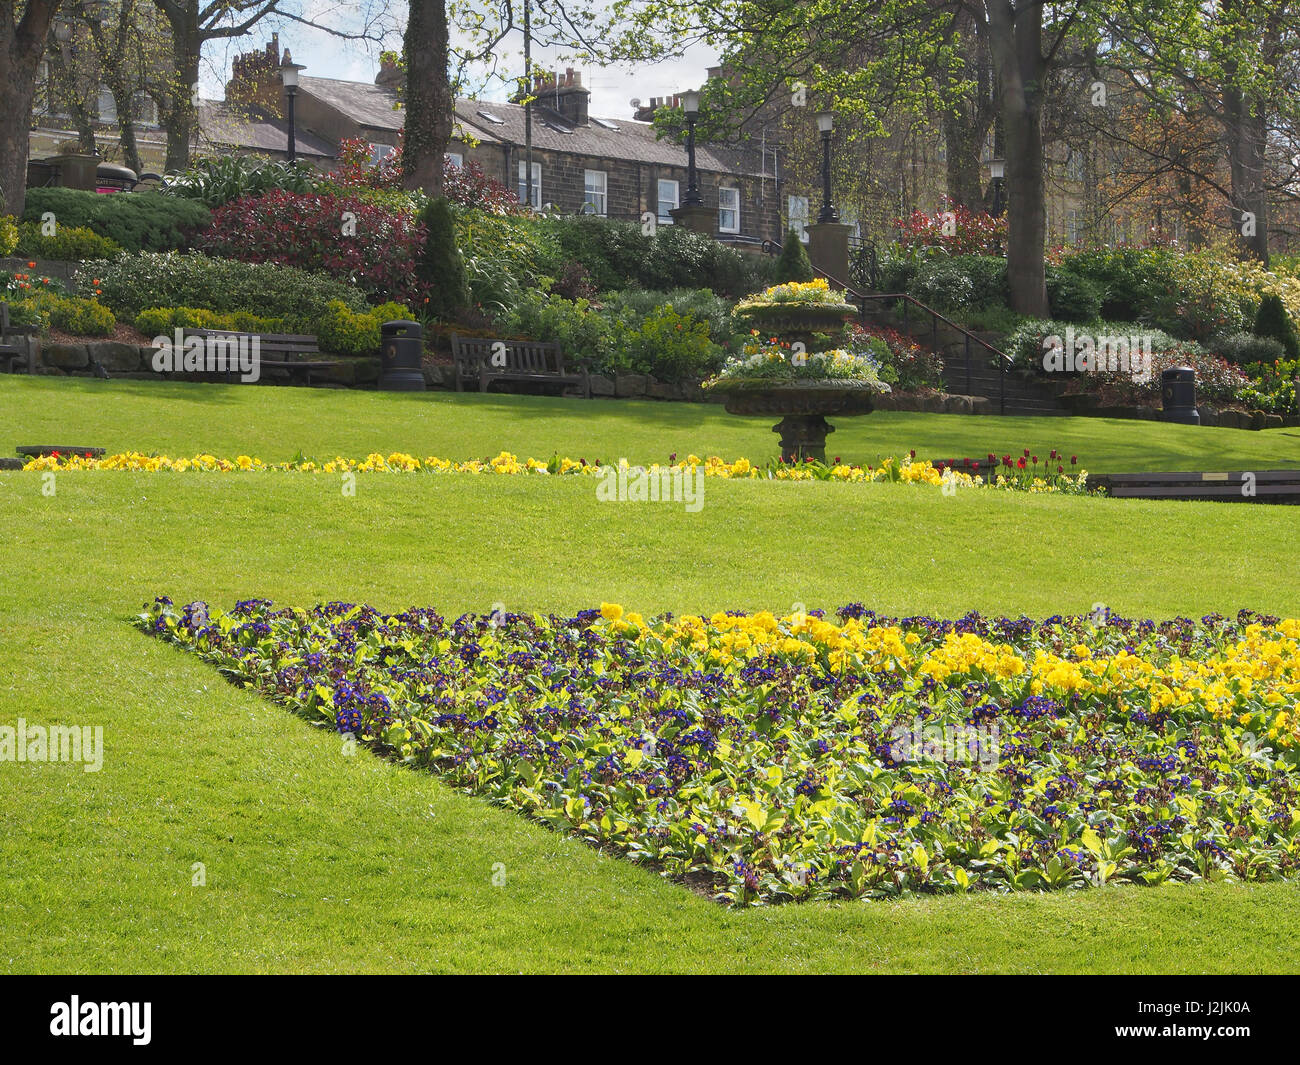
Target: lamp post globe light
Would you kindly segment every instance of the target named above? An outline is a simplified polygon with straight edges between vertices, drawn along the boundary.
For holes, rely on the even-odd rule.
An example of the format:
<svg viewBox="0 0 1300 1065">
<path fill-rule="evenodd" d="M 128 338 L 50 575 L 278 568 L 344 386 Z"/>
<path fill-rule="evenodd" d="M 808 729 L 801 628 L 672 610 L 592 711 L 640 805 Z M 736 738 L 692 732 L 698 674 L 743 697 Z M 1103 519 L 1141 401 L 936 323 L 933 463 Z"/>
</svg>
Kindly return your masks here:
<svg viewBox="0 0 1300 1065">
<path fill-rule="evenodd" d="M 692 90 L 683 93 L 683 106 L 687 124 L 687 134 L 686 143 L 688 167 L 687 188 L 682 201 L 681 207 L 703 207 L 703 201 L 698 184 L 696 164 L 695 141 L 695 126 L 699 115 L 700 95 L 698 91 Z"/>
<path fill-rule="evenodd" d="M 296 121 L 295 106 L 299 80 L 299 73 L 304 66 L 293 62 L 287 49 L 280 70 L 280 76 L 287 95 L 286 116 L 287 122 L 288 162 L 296 162 Z"/>
<path fill-rule="evenodd" d="M 822 169 L 823 201 L 817 219 L 818 223 L 837 223 L 839 219 L 838 212 L 832 201 L 831 178 L 831 141 L 834 123 L 834 113 L 828 110 L 816 113 L 816 123 L 822 139 L 823 151 Z"/>
</svg>

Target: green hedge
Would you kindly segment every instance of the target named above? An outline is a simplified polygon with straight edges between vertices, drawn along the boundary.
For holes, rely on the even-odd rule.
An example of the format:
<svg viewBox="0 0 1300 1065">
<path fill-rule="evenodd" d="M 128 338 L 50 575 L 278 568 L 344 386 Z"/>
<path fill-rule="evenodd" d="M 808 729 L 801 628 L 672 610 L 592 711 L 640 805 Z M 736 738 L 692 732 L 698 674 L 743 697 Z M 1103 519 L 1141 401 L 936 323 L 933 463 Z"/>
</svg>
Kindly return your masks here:
<svg viewBox="0 0 1300 1065">
<path fill-rule="evenodd" d="M 15 251 L 18 256 L 61 261 L 80 261 L 90 259 L 112 258 L 123 250 L 116 241 L 99 234 L 87 227 L 67 225 L 58 225 L 53 235 L 43 234 L 41 223 L 24 221 L 19 226 L 19 237 Z"/>
<path fill-rule="evenodd" d="M 244 312 L 292 322 L 292 331 L 312 331 L 325 315 L 332 300 L 339 300 L 352 311 L 366 310 L 365 298 L 356 288 L 322 274 L 274 264 L 255 264 L 211 258 L 198 253 L 142 253 L 138 255 L 86 262 L 77 271 L 75 283 L 85 293 L 97 278 L 101 301 L 120 315 L 136 317 L 143 309 L 157 307 L 189 307 L 221 312 Z"/>
<path fill-rule="evenodd" d="M 83 227 L 111 240 L 127 251 L 166 251 L 187 247 L 193 236 L 209 224 L 212 215 L 202 204 L 153 192 L 101 194 L 80 190 L 55 187 L 28 190 L 22 221 L 39 223 L 46 212 L 52 212 L 59 227 Z"/>
</svg>

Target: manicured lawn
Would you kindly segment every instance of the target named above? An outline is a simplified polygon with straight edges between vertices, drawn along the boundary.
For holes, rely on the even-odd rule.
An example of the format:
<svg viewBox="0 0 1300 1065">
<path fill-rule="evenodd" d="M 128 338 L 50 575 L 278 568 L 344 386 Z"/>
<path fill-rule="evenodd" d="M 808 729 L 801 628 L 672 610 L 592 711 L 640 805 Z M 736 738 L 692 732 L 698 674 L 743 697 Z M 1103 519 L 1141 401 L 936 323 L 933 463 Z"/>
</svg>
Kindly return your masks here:
<svg viewBox="0 0 1300 1065">
<path fill-rule="evenodd" d="M 657 877 L 362 752 L 346 758 L 338 738 L 227 682 L 199 660 L 134 631 L 125 619 L 157 593 L 222 605 L 257 595 L 285 604 L 341 599 L 395 609 L 426 603 L 442 610 L 574 610 L 609 600 L 646 612 L 834 606 L 856 600 L 890 613 L 1084 612 L 1100 601 L 1123 613 L 1151 617 L 1253 608 L 1300 615 L 1292 507 L 1134 502 L 936 490 L 907 486 L 709 481 L 700 514 L 669 506 L 599 504 L 587 480 L 359 474 L 354 498 L 328 475 L 58 473 L 52 498 L 36 474 L 0 473 L 0 519 L 9 547 L 0 594 L 0 721 L 104 725 L 104 768 L 1 762 L 0 971 L 458 971 L 473 970 L 1252 971 L 1293 969 L 1300 905 L 1295 885 L 1207 885 L 725 910 Z M 0 380 L 4 454 L 17 442 L 62 441 L 177 453 L 359 455 L 374 448 L 467 457 L 509 448 L 522 454 L 657 458 L 669 451 L 764 456 L 771 433 L 710 408 L 57 381 Z M 1025 446 L 1076 449 L 1097 469 L 1171 467 L 1184 447 L 1210 468 L 1296 465 L 1297 430 L 1252 433 L 1088 420 L 1043 422 L 890 414 L 861 419 L 833 438 L 847 457 L 866 460 L 913 446 L 944 454 Z M 191 887 L 192 862 L 206 864 L 207 887 Z"/>
<path fill-rule="evenodd" d="M 374 450 L 467 460 L 509 450 L 523 457 L 548 458 L 554 453 L 576 458 L 645 462 L 665 460 L 671 452 L 762 460 L 775 456 L 778 442 L 768 419 L 730 417 L 719 406 L 645 401 L 592 401 L 454 393 L 400 394 L 292 388 L 0 377 L 0 454 L 10 454 L 16 444 L 63 443 L 186 455 L 203 450 L 222 456 L 249 453 L 269 461 L 290 459 L 300 451 L 308 457 L 361 456 Z M 1256 432 L 1092 418 L 1001 418 L 883 412 L 864 417 L 840 419 L 828 443 L 828 456 L 868 464 L 915 447 L 920 458 L 982 458 L 990 452 L 1018 455 L 1026 447 L 1045 457 L 1053 447 L 1080 460 L 1091 472 L 1142 472 L 1161 469 L 1254 470 L 1300 467 L 1300 428 Z"/>
</svg>

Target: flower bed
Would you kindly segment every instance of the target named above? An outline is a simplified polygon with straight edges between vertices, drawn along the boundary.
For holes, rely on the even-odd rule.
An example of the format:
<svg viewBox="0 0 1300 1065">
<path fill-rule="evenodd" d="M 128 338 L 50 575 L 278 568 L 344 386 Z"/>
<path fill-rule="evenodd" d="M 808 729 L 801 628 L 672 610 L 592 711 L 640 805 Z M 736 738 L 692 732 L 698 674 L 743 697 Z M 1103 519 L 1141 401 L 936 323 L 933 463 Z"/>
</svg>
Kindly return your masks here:
<svg viewBox="0 0 1300 1065">
<path fill-rule="evenodd" d="M 547 461 L 530 458 L 523 460 L 505 450 L 494 458 L 461 462 L 435 457 L 418 458 L 404 453 L 372 454 L 361 460 L 340 457 L 320 461 L 307 459 L 275 463 L 244 455 L 229 459 L 207 454 L 177 458 L 133 452 L 99 456 L 57 452 L 26 462 L 23 471 L 121 471 L 159 473 L 210 472 L 395 473 L 599 476 L 612 465 L 629 468 L 626 459 L 614 465 L 556 456 Z M 714 455 L 704 459 L 691 455 L 680 461 L 674 453 L 666 464 L 650 463 L 649 470 L 699 468 L 705 476 L 728 479 L 827 480 L 861 483 L 883 481 L 934 486 L 1077 494 L 1087 493 L 1087 469 L 1067 475 L 1062 465 L 1054 475 L 1046 463 L 1040 472 L 1036 455 L 1031 469 L 1024 460 L 1014 464 L 1006 455 L 1003 469 L 993 473 L 998 464 L 993 455 L 983 472 L 977 462 L 970 471 L 944 470 L 927 461 L 917 461 L 913 450 L 906 459 L 887 458 L 877 467 L 841 463 L 837 456 L 831 464 L 807 461 L 795 465 L 773 461 L 758 467 L 745 458 L 728 461 Z"/>
<path fill-rule="evenodd" d="M 265 600 L 246 600 L 224 615 L 162 597 L 137 618 L 140 627 L 199 654 L 232 679 L 404 763 L 431 768 L 452 785 L 530 815 L 562 831 L 738 904 L 840 896 L 875 898 L 913 892 L 1074 888 L 1114 881 L 1272 880 L 1295 875 L 1299 826 L 1300 622 L 1249 614 L 1157 623 L 1107 615 L 1048 619 L 881 617 L 853 603 L 835 616 L 732 612 L 646 619 L 613 603 L 569 617 L 501 613 L 448 619 L 427 608 L 390 616 L 351 603 L 277 611 Z"/>
</svg>

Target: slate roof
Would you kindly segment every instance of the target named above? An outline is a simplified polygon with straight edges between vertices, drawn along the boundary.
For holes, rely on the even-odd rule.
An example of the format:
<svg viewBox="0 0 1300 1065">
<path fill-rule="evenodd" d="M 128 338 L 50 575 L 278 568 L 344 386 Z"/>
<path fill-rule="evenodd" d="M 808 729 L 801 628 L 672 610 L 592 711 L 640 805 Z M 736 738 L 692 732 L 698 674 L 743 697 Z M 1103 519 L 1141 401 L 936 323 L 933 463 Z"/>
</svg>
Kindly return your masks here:
<svg viewBox="0 0 1300 1065">
<path fill-rule="evenodd" d="M 394 91 L 371 83 L 305 76 L 300 76 L 300 90 L 316 97 L 365 127 L 394 132 L 402 129 L 404 122 L 404 111 L 395 108 L 398 98 Z"/>
<path fill-rule="evenodd" d="M 539 103 L 533 107 L 533 144 L 537 149 L 633 162 L 647 163 L 686 168 L 687 158 L 684 146 L 670 140 L 658 140 L 652 124 L 629 119 L 592 117 L 588 126 L 569 126 L 558 114 Z M 523 144 L 525 122 L 523 105 L 458 99 L 455 110 L 458 123 L 478 139 Z M 708 172 L 760 175 L 762 171 L 759 152 L 697 143 L 697 169 Z M 482 111 L 504 120 L 498 124 L 483 117 Z"/>
<path fill-rule="evenodd" d="M 231 109 L 223 102 L 201 100 L 197 108 L 199 128 L 202 138 L 214 144 L 234 146 L 258 151 L 288 153 L 287 121 L 260 112 Z M 295 131 L 295 149 L 299 157 L 333 159 L 336 153 L 335 146 L 299 127 Z"/>
<path fill-rule="evenodd" d="M 593 118 L 588 126 L 571 127 L 540 100 L 533 108 L 533 143 L 538 149 L 638 163 L 646 163 L 686 168 L 685 147 L 671 141 L 656 139 L 653 125 L 628 118 Z M 398 97 L 393 90 L 369 83 L 301 76 L 300 87 L 366 128 L 395 132 L 402 128 L 405 112 L 394 107 Z M 455 109 L 457 122 L 464 132 L 485 143 L 524 143 L 524 109 L 522 105 L 458 98 Z M 763 171 L 759 151 L 702 144 L 697 146 L 697 167 L 704 172 L 762 175 Z M 482 116 L 485 111 L 503 120 L 500 124 Z"/>
</svg>

